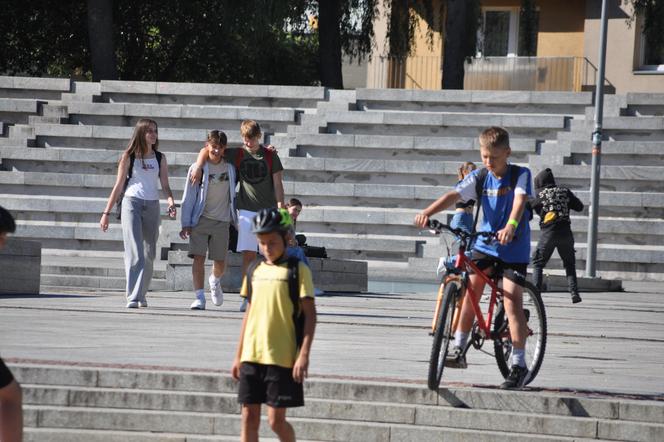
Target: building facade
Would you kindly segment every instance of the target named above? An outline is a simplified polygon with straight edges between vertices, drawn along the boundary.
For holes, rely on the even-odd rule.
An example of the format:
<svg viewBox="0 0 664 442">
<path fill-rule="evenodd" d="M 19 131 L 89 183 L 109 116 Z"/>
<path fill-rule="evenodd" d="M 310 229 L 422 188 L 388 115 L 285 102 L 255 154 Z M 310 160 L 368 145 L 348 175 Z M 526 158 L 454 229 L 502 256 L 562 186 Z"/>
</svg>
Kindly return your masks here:
<svg viewBox="0 0 664 442">
<path fill-rule="evenodd" d="M 527 24 L 521 10 L 522 0 L 482 0 L 477 53 L 471 62 L 466 64 L 464 88 L 496 90 L 555 90 L 578 91 L 591 89 L 595 87 L 599 45 L 601 0 L 537 0 L 533 17 Z M 649 49 L 642 33 L 642 17 L 629 21 L 633 14 L 631 7 L 618 0 L 609 0 L 606 75 L 606 90 L 618 92 L 664 92 L 664 49 L 658 52 Z M 389 51 L 385 44 L 387 27 L 386 23 L 375 23 L 377 46 L 367 70 L 367 87 L 392 87 L 422 89 L 440 89 L 443 75 L 442 68 L 444 43 L 442 33 L 434 31 L 433 41 L 426 37 L 428 29 L 440 29 L 437 23 L 433 26 L 420 17 L 418 31 L 412 54 L 403 61 L 387 57 Z M 385 15 L 381 14 L 381 20 L 386 20 Z"/>
</svg>

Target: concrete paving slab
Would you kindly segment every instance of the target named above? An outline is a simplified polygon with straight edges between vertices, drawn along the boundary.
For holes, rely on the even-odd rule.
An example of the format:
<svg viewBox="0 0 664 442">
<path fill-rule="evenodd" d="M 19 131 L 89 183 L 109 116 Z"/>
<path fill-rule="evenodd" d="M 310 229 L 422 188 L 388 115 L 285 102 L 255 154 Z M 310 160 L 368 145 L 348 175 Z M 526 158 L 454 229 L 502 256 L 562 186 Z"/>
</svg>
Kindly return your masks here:
<svg viewBox="0 0 664 442">
<path fill-rule="evenodd" d="M 149 293 L 149 309 L 125 310 L 122 291 L 64 291 L 44 293 L 39 297 L 0 297 L 0 348 L 6 360 L 33 360 L 181 368 L 228 372 L 234 355 L 241 319 L 239 296 L 228 292 L 223 306 L 199 312 L 189 311 L 190 293 L 164 292 Z M 586 293 L 582 304 L 572 306 L 566 293 L 554 292 L 545 294 L 549 329 L 547 350 L 542 369 L 529 390 L 609 392 L 637 397 L 646 396 L 664 401 L 663 343 L 664 319 L 661 287 L 654 283 L 627 284 L 623 293 Z M 311 372 L 314 377 L 354 380 L 393 381 L 421 386 L 425 384 L 431 340 L 427 333 L 435 301 L 435 293 L 411 294 L 332 294 L 317 298 L 319 323 L 312 353 Z M 470 350 L 468 370 L 447 370 L 443 384 L 448 387 L 472 385 L 494 387 L 502 381 L 489 343 L 480 351 Z M 136 338 L 128 345 L 127 331 Z"/>
</svg>

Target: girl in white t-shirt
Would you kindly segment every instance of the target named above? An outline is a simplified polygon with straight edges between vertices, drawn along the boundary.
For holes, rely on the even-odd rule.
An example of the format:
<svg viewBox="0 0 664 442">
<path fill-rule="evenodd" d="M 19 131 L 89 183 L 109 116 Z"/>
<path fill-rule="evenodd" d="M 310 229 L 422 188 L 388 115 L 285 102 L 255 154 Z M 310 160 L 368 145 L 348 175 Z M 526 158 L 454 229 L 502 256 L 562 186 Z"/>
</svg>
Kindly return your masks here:
<svg viewBox="0 0 664 442">
<path fill-rule="evenodd" d="M 101 217 L 100 224 L 102 231 L 107 232 L 111 208 L 121 196 L 121 222 L 123 234 L 125 268 L 127 280 L 126 288 L 127 308 L 147 307 L 146 294 L 151 281 L 160 221 L 158 182 L 167 198 L 169 216 L 174 219 L 176 215 L 175 204 L 168 180 L 168 168 L 165 156 L 158 151 L 158 130 L 157 123 L 150 119 L 140 119 L 136 125 L 131 139 L 119 162 L 117 179 Z"/>
</svg>

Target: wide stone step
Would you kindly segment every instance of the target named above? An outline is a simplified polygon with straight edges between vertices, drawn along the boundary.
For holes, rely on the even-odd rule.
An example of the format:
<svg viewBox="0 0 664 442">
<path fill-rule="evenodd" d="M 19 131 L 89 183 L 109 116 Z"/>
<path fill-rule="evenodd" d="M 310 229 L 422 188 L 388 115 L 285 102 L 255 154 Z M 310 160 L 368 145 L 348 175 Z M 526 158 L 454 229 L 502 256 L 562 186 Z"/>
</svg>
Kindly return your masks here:
<svg viewBox="0 0 664 442">
<path fill-rule="evenodd" d="M 0 76 L 0 97 L 5 98 L 18 98 L 48 100 L 60 100 L 62 93 L 71 91 L 71 80 L 66 78 L 49 78 L 27 77 Z"/>
<path fill-rule="evenodd" d="M 538 391 L 507 391 L 495 389 L 458 387 L 451 386 L 437 393 L 419 385 L 363 381 L 311 378 L 305 384 L 305 397 L 312 400 L 326 400 L 399 405 L 451 407 L 463 410 L 478 410 L 555 415 L 555 416 L 582 417 L 611 420 L 621 419 L 638 422 L 664 424 L 664 403 L 658 401 L 640 400 L 618 397 L 589 396 L 578 394 Z M 10 364 L 12 371 L 18 380 L 23 384 L 47 388 L 70 387 L 75 389 L 113 391 L 146 390 L 155 394 L 159 393 L 232 395 L 237 393 L 237 383 L 227 374 L 169 370 L 147 370 L 59 365 Z M 57 401 L 66 399 L 60 391 Z M 71 401 L 75 396 L 69 395 L 67 400 Z"/>
<path fill-rule="evenodd" d="M 29 405 L 92 408 L 125 409 L 164 411 L 239 414 L 240 408 L 237 402 L 237 393 L 196 393 L 106 388 L 82 388 L 29 385 L 23 384 L 24 392 L 24 404 Z M 316 419 L 337 419 L 351 421 L 374 422 L 405 424 L 415 424 L 427 415 L 431 416 L 430 426 L 463 427 L 462 422 L 476 420 L 475 429 L 499 430 L 500 425 L 490 422 L 492 419 L 509 421 L 511 416 L 516 417 L 518 413 L 493 410 L 468 409 L 449 407 L 383 403 L 374 401 L 370 402 L 314 398 L 306 400 L 306 407 L 290 410 L 289 416 Z M 545 426 L 557 427 L 566 422 L 570 427 L 581 423 L 584 428 L 588 422 L 579 418 L 530 413 L 529 416 L 538 417 Z M 523 426 L 510 430 L 514 432 L 527 432 Z M 577 428 L 576 432 L 587 432 L 588 429 Z M 432 417 L 439 413 L 438 423 Z"/>
<path fill-rule="evenodd" d="M 78 119 L 85 116 L 132 117 L 141 117 L 148 114 L 153 118 L 158 119 L 162 118 L 234 120 L 240 121 L 251 118 L 261 122 L 287 122 L 292 123 L 295 119 L 295 110 L 291 108 L 232 106 L 208 106 L 200 105 L 119 103 L 94 103 L 72 102 L 67 104 L 69 116 L 76 115 Z"/>
<path fill-rule="evenodd" d="M 326 91 L 324 87 L 305 86 L 250 85 L 159 82 L 102 80 L 100 84 L 103 98 L 112 102 L 139 103 L 168 103 L 258 106 L 289 106 L 301 108 L 315 108 L 317 103 L 325 99 Z"/>
<path fill-rule="evenodd" d="M 57 287 L 78 288 L 101 289 L 119 291 L 125 290 L 126 286 L 126 278 L 123 276 L 114 277 L 92 276 L 85 276 L 73 274 L 46 274 L 42 272 L 40 279 L 40 285 L 43 287 Z M 164 275 L 160 278 L 154 276 L 150 284 L 150 290 L 157 291 L 170 290 Z"/>
<path fill-rule="evenodd" d="M 31 133 L 27 138 L 36 139 L 39 146 L 52 147 L 71 147 L 100 148 L 112 150 L 124 150 L 128 140 L 132 137 L 134 126 L 91 125 L 56 124 L 36 123 L 31 126 Z M 209 128 L 199 128 L 195 129 L 185 128 L 159 127 L 159 139 L 160 149 L 184 152 L 195 152 L 204 146 Z M 234 125 L 227 128 L 223 128 L 227 136 L 229 147 L 241 147 L 242 141 L 238 126 Z"/>
<path fill-rule="evenodd" d="M 479 157 L 479 147 L 477 143 L 477 137 L 437 137 L 386 135 L 320 134 L 311 134 L 303 133 L 295 137 L 277 136 L 271 137 L 270 141 L 281 150 L 282 146 L 291 150 L 290 156 L 295 156 L 321 158 L 342 158 L 389 159 L 430 160 L 434 158 L 438 161 L 458 161 L 460 156 L 467 156 L 471 158 Z M 515 138 L 511 141 L 512 153 L 511 159 L 518 161 L 527 161 L 526 154 L 536 152 L 538 141 L 534 139 L 522 138 Z"/>
<path fill-rule="evenodd" d="M 36 420 L 40 425 L 53 428 L 110 429 L 124 431 L 146 431 L 171 433 L 175 432 L 199 435 L 238 435 L 240 428 L 240 415 L 216 413 L 160 412 L 139 410 L 97 409 L 88 409 L 76 407 L 41 407 L 25 406 L 26 427 Z M 511 440 L 572 440 L 570 436 L 561 439 L 561 436 L 540 436 L 536 433 L 520 434 L 516 432 L 492 431 L 484 431 L 480 429 L 461 429 L 441 427 L 433 427 L 425 424 L 405 425 L 401 424 L 365 423 L 333 419 L 314 419 L 294 417 L 288 419 L 299 438 L 327 441 L 383 441 L 420 440 L 442 437 L 446 440 L 463 440 L 475 432 L 483 440 L 505 440 L 505 436 Z M 589 434 L 589 440 L 596 437 L 596 422 L 593 422 L 580 432 Z M 273 434 L 268 425 L 262 424 L 260 430 L 260 436 L 268 436 Z M 631 424 L 640 426 L 642 431 L 654 428 L 652 424 Z M 605 433 L 612 430 L 608 424 L 605 430 L 602 426 L 598 431 Z M 576 428 L 568 429 L 566 433 L 573 433 Z"/>
<path fill-rule="evenodd" d="M 602 166 L 600 172 L 600 188 L 603 190 L 613 191 L 642 192 L 661 192 L 661 177 L 664 172 L 664 166 L 644 166 L 638 165 L 619 166 L 609 165 L 607 166 Z M 551 165 L 551 169 L 555 177 L 562 182 L 573 183 L 570 187 L 575 188 L 586 186 L 589 183 L 592 169 L 587 165 Z"/>
<path fill-rule="evenodd" d="M 236 435 L 231 436 L 215 435 L 214 436 L 168 433 L 163 433 L 132 431 L 94 430 L 85 430 L 54 428 L 43 427 L 39 428 L 28 427 L 24 429 L 24 442 L 236 442 L 238 439 Z M 261 437 L 261 440 L 272 442 L 279 440 L 271 437 Z M 299 439 L 303 442 L 316 442 L 311 440 L 306 441 Z"/>
<path fill-rule="evenodd" d="M 514 433 L 532 433 L 534 428 L 542 428 L 542 433 L 552 436 L 581 437 L 594 438 L 598 419 L 536 414 L 528 414 L 521 424 L 514 424 L 522 414 L 490 410 L 476 410 L 450 407 L 397 405 L 385 403 L 320 399 L 309 399 L 305 407 L 294 409 L 289 412 L 290 417 L 303 419 L 411 425 L 467 429 L 486 431 L 504 431 Z M 197 394 L 162 392 L 152 392 L 145 390 L 85 389 L 27 386 L 25 387 L 25 404 L 40 407 L 62 407 L 66 410 L 100 409 L 113 410 L 123 409 L 170 412 L 176 419 L 179 412 L 231 415 L 240 415 L 236 394 Z"/>
<path fill-rule="evenodd" d="M 618 397 L 606 398 L 530 391 L 524 392 L 451 387 L 437 394 L 419 386 L 396 384 L 311 379 L 305 383 L 307 406 L 289 411 L 290 420 L 301 438 L 316 440 L 441 440 L 467 440 L 471 435 L 478 440 L 660 440 L 664 434 L 664 406 L 661 402 L 632 400 Z M 185 372 L 10 364 L 15 375 L 25 388 L 25 426 L 38 437 L 51 429 L 60 429 L 60 434 L 74 430 L 74 435 L 90 434 L 95 437 L 102 431 L 110 429 L 109 437 L 118 437 L 125 430 L 143 438 L 145 432 L 163 432 L 166 440 L 185 434 L 206 435 L 237 435 L 239 431 L 239 407 L 235 398 L 237 384 L 226 375 Z M 272 435 L 265 422 L 261 430 L 263 435 Z"/>
<path fill-rule="evenodd" d="M 518 112 L 576 114 L 583 115 L 586 107 L 592 105 L 592 93 L 520 91 L 466 91 L 462 90 L 448 91 L 413 90 L 405 89 L 357 89 L 356 94 L 359 109 L 425 110 L 460 111 L 496 112 L 509 113 Z"/>
<path fill-rule="evenodd" d="M 566 117 L 551 115 L 518 115 L 465 113 L 465 114 L 424 112 L 334 111 L 326 111 L 319 123 L 312 123 L 311 128 L 324 127 L 326 133 L 357 134 L 407 135 L 418 136 L 425 130 L 429 136 L 455 136 L 470 137 L 475 136 L 486 127 L 496 125 L 503 127 L 509 130 L 511 137 L 522 138 L 555 139 L 558 132 L 564 130 L 566 126 Z M 307 122 L 303 120 L 302 125 L 304 130 L 307 126 Z"/>
<path fill-rule="evenodd" d="M 39 104 L 38 100 L 21 98 L 2 98 L 0 101 L 0 118 L 3 122 L 11 124 L 24 124 L 28 122 L 29 116 L 37 113 L 39 108 Z"/>
</svg>

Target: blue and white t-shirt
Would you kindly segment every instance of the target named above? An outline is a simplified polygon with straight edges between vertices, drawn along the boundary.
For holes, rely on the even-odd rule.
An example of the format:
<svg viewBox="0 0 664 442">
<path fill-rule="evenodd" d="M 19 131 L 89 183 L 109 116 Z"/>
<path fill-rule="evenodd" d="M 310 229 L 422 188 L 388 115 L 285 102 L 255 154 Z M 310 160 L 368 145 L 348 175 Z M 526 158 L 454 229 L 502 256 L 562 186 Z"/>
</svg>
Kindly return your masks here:
<svg viewBox="0 0 664 442">
<path fill-rule="evenodd" d="M 505 227 L 509 218 L 512 208 L 515 194 L 525 194 L 533 198 L 532 179 L 530 170 L 524 167 L 520 167 L 515 189 L 511 189 L 511 167 L 508 166 L 506 174 L 499 180 L 491 171 L 486 175 L 481 203 L 483 218 L 481 223 L 478 227 L 478 231 L 486 231 L 497 232 Z M 529 215 L 526 208 L 515 234 L 515 238 L 508 245 L 501 245 L 495 240 L 482 237 L 478 238 L 474 246 L 474 250 L 496 257 L 507 263 L 528 263 L 530 255 L 530 238 Z M 477 176 L 481 169 L 477 169 L 470 174 L 462 181 L 456 185 L 455 189 L 460 195 L 462 200 L 479 199 L 476 190 Z"/>
</svg>

